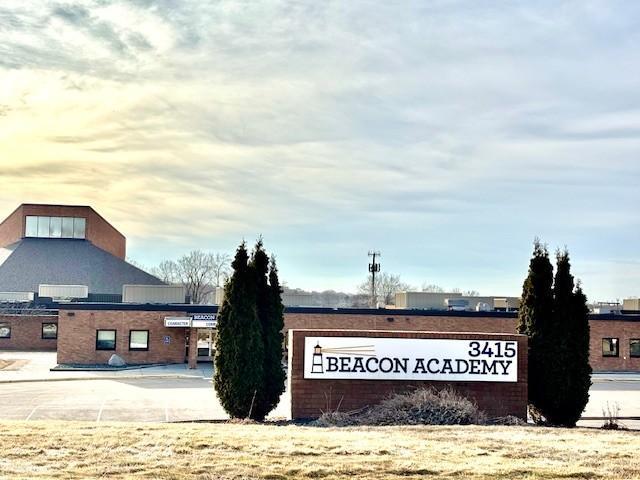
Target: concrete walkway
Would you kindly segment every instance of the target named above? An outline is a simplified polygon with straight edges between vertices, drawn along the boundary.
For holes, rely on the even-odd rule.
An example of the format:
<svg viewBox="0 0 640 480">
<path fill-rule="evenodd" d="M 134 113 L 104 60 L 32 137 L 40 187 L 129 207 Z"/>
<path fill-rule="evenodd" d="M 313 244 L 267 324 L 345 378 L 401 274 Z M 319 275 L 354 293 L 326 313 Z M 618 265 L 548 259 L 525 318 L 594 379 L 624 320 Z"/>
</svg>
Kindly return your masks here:
<svg viewBox="0 0 640 480">
<path fill-rule="evenodd" d="M 20 369 L 13 370 L 9 366 L 7 370 L 0 370 L 0 383 L 31 382 L 39 382 L 69 380 L 104 379 L 166 378 L 196 378 L 210 380 L 213 374 L 213 363 L 199 363 L 197 369 L 189 369 L 187 364 L 177 364 L 119 370 L 97 371 L 80 371 L 72 370 L 50 371 L 56 364 L 56 352 L 14 352 L 0 352 L 0 360 L 15 360 Z"/>
</svg>

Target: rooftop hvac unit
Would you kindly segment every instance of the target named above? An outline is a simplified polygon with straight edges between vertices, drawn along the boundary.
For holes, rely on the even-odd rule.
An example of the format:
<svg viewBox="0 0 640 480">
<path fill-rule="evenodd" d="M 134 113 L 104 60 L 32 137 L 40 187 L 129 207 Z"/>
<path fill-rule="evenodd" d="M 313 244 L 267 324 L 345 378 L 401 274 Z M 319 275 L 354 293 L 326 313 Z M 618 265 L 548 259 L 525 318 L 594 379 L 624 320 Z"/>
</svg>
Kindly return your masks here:
<svg viewBox="0 0 640 480">
<path fill-rule="evenodd" d="M 479 312 L 486 312 L 491 311 L 490 305 L 488 303 L 482 302 L 478 302 L 476 306 L 476 311 Z"/>
<path fill-rule="evenodd" d="M 55 300 L 78 299 L 86 299 L 88 296 L 88 286 L 84 285 L 62 285 L 40 284 L 38 290 L 38 297 L 49 297 Z"/>
<path fill-rule="evenodd" d="M 449 311 L 463 311 L 467 310 L 469 306 L 469 302 L 465 299 L 455 298 L 445 298 L 445 305 Z"/>
<path fill-rule="evenodd" d="M 167 304 L 176 303 L 181 304 L 185 302 L 186 288 L 181 285 L 123 285 L 123 292 L 122 299 L 123 303 L 152 303 Z"/>
<path fill-rule="evenodd" d="M 7 303 L 28 302 L 32 302 L 34 299 L 34 292 L 0 292 L 0 303 Z"/>
</svg>

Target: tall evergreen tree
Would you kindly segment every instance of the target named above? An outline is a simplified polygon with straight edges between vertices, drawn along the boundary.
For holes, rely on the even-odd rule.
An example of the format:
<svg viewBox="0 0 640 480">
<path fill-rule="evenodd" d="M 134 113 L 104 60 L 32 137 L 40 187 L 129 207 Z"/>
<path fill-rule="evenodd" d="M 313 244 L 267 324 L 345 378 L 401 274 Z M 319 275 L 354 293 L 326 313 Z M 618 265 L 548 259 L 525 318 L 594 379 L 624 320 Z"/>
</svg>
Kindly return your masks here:
<svg viewBox="0 0 640 480">
<path fill-rule="evenodd" d="M 232 264 L 233 273 L 225 286 L 225 295 L 218 316 L 214 384 L 220 401 L 223 407 L 233 418 L 255 417 L 256 400 L 263 387 L 263 369 L 264 347 L 262 337 L 262 331 L 258 317 L 256 305 L 256 286 L 254 269 L 248 262 L 248 254 L 244 241 L 238 248 Z"/>
<path fill-rule="evenodd" d="M 546 384 L 548 369 L 547 359 L 549 352 L 549 346 L 552 341 L 553 286 L 553 268 L 550 261 L 547 248 L 537 238 L 534 243 L 534 251 L 530 263 L 528 275 L 524 282 L 523 291 L 518 317 L 517 333 L 526 334 L 529 338 L 528 373 L 529 409 L 533 419 L 539 423 L 544 420 L 542 412 L 546 410 L 548 402 L 548 395 L 546 395 Z"/>
<path fill-rule="evenodd" d="M 264 355 L 263 358 L 263 379 L 260 390 L 257 396 L 254 411 L 253 418 L 257 420 L 263 420 L 269 410 L 266 410 L 267 399 L 266 398 L 266 386 L 270 380 L 267 371 L 268 367 L 266 359 L 267 352 L 266 337 L 269 328 L 270 316 L 269 318 L 270 304 L 268 277 L 269 259 L 264 249 L 261 237 L 257 242 L 252 253 L 251 264 L 253 268 L 256 293 L 256 308 L 260 324 Z"/>
<path fill-rule="evenodd" d="M 591 379 L 592 369 L 589 362 L 590 334 L 587 300 L 579 282 L 572 296 L 571 316 L 568 326 L 568 348 L 571 359 L 569 366 L 569 374 L 573 387 L 567 400 L 568 410 L 565 416 L 565 425 L 575 426 L 588 402 L 589 398 L 589 389 L 591 385 Z"/>
<path fill-rule="evenodd" d="M 569 365 L 573 360 L 570 354 L 569 347 L 570 334 L 569 325 L 572 314 L 573 302 L 574 279 L 570 271 L 569 253 L 565 250 L 556 252 L 556 271 L 553 289 L 553 318 L 550 327 L 549 343 L 546 357 L 547 361 L 547 370 L 544 394 L 546 398 L 544 409 L 542 413 L 547 423 L 553 425 L 563 425 L 566 412 L 567 401 L 572 394 L 573 385 Z"/>
<path fill-rule="evenodd" d="M 282 302 L 282 289 L 279 280 L 275 257 L 271 256 L 269 268 L 269 315 L 270 321 L 264 333 L 265 349 L 265 362 L 264 366 L 265 380 L 265 401 L 264 408 L 267 413 L 277 406 L 280 398 L 285 389 L 285 384 L 286 376 L 282 366 L 282 362 L 284 350 L 284 339 L 283 335 L 284 323 L 284 306 Z"/>
<path fill-rule="evenodd" d="M 264 350 L 263 373 L 263 384 L 257 399 L 254 419 L 262 420 L 277 404 L 284 389 L 285 374 L 282 368 L 283 342 L 282 330 L 284 326 L 281 293 L 274 257 L 270 261 L 264 249 L 262 239 L 258 239 L 252 257 L 252 264 L 255 273 L 256 289 L 256 306 L 261 325 Z"/>
<path fill-rule="evenodd" d="M 574 290 L 574 278 L 570 271 L 571 267 L 568 251 L 557 251 L 557 267 L 554 285 L 554 311 L 553 334 L 555 350 L 549 352 L 552 361 L 547 378 L 547 394 L 550 398 L 546 409 L 543 413 L 548 424 L 573 427 L 579 419 L 588 401 L 591 370 L 589 363 L 589 336 L 588 309 L 585 295 L 580 287 Z"/>
<path fill-rule="evenodd" d="M 574 289 L 574 278 L 571 273 L 569 255 L 566 249 L 556 253 L 557 267 L 553 284 L 549 283 L 553 273 L 546 249 L 536 240 L 528 276 L 524 283 L 522 303 L 520 308 L 518 332 L 529 335 L 529 394 L 530 412 L 536 422 L 562 426 L 575 426 L 588 402 L 591 370 L 589 363 L 589 330 L 587 300 L 580 286 Z"/>
</svg>

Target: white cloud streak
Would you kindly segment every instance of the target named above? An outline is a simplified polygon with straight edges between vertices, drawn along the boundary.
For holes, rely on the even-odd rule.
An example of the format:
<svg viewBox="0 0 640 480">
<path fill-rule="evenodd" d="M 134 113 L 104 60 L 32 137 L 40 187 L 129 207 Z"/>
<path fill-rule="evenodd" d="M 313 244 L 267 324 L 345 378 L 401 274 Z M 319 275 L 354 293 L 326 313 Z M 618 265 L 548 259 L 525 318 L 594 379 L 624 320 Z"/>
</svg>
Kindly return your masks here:
<svg viewBox="0 0 640 480">
<path fill-rule="evenodd" d="M 520 280 L 504 284 L 500 278 L 519 278 L 528 261 L 530 242 L 535 235 L 576 250 L 584 261 L 608 263 L 610 279 L 619 271 L 612 259 L 634 265 L 638 235 L 640 116 L 639 7 L 627 2 L 438 2 L 398 4 L 374 2 L 177 2 L 163 1 L 19 2 L 11 0 L 0 6 L 0 205 L 7 212 L 23 201 L 92 203 L 130 237 L 134 255 L 149 264 L 192 247 L 232 248 L 240 238 L 264 233 L 279 255 L 290 284 L 312 287 L 353 288 L 362 274 L 366 250 L 374 245 L 388 254 L 386 266 L 417 284 L 442 279 L 489 294 L 497 288 L 518 294 Z M 599 298 L 638 294 L 639 283 L 594 279 L 585 288 Z M 620 279 L 629 279 L 627 269 L 620 268 Z"/>
</svg>

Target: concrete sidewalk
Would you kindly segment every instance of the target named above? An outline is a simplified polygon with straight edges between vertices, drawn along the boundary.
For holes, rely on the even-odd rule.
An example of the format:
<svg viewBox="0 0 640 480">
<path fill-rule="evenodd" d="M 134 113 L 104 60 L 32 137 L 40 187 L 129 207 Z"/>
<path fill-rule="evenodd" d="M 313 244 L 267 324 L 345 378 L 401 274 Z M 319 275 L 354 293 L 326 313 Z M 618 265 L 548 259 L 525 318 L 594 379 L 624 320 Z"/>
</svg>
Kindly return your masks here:
<svg viewBox="0 0 640 480">
<path fill-rule="evenodd" d="M 640 382 L 640 372 L 600 372 L 592 374 L 592 383 L 607 382 Z"/>
<path fill-rule="evenodd" d="M 18 370 L 0 370 L 0 383 L 38 382 L 70 380 L 105 379 L 168 378 L 195 378 L 211 380 L 213 375 L 213 363 L 199 363 L 197 369 L 189 369 L 187 364 L 177 364 L 137 368 L 131 368 L 119 370 L 115 369 L 106 371 L 88 370 L 89 371 L 68 370 L 50 371 L 56 364 L 56 352 L 19 352 L 0 352 L 0 360 L 19 360 L 22 364 Z"/>
</svg>

